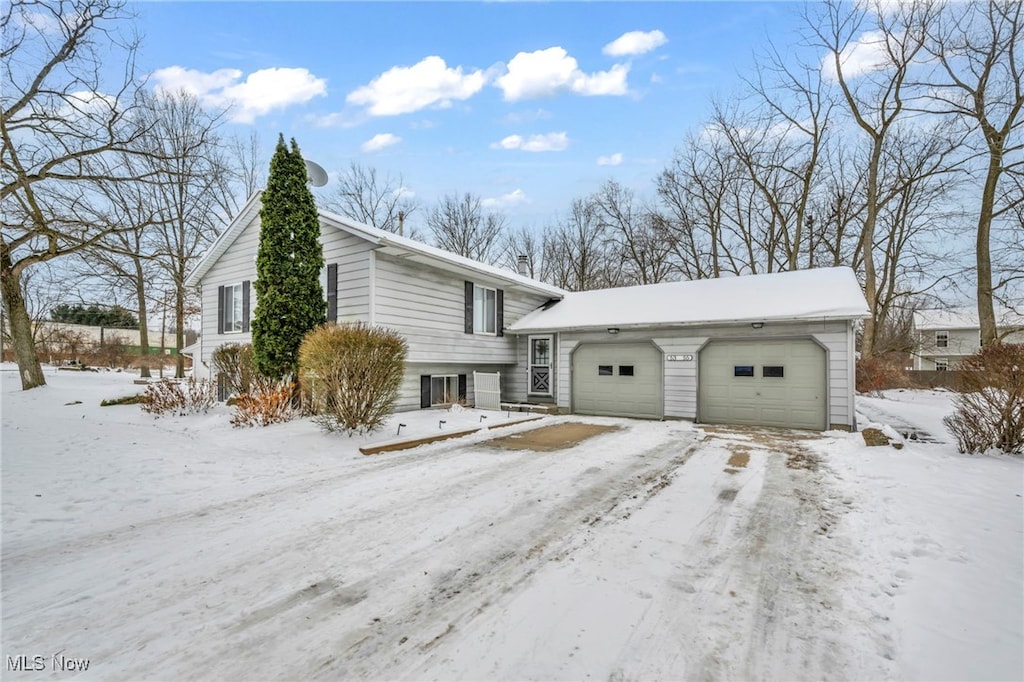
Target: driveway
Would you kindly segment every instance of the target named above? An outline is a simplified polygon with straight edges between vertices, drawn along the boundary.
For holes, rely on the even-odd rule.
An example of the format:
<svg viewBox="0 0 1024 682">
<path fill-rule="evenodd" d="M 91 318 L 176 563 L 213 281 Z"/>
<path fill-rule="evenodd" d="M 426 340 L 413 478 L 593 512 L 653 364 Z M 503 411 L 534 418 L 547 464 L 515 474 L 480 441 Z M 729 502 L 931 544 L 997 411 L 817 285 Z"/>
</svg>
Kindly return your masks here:
<svg viewBox="0 0 1024 682">
<path fill-rule="evenodd" d="M 587 419 L 592 424 L 618 426 L 567 449 L 544 452 L 509 450 L 483 442 L 450 441 L 402 453 L 344 460 L 335 470 L 281 479 L 283 483 L 232 499 L 155 516 L 61 542 L 21 542 L 4 548 L 4 654 L 48 655 L 57 650 L 89 658 L 94 672 L 106 679 L 297 679 L 679 677 L 774 677 L 802 670 L 811 678 L 842 674 L 843 655 L 829 643 L 842 624 L 830 614 L 829 574 L 818 546 L 843 504 L 820 500 L 814 464 L 792 433 L 718 429 L 706 435 L 685 423 Z"/>
</svg>

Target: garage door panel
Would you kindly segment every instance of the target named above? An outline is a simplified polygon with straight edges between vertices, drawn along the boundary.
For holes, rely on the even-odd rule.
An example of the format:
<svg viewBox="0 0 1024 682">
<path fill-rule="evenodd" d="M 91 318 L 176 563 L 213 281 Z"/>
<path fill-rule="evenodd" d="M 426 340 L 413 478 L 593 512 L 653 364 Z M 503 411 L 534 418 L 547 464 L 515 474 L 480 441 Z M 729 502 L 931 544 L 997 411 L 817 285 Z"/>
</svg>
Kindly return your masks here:
<svg viewBox="0 0 1024 682">
<path fill-rule="evenodd" d="M 617 344 L 580 344 L 574 353 L 572 362 L 573 410 L 579 413 L 614 416 L 660 417 L 662 413 L 662 359 L 660 351 L 651 344 L 643 343 Z M 611 374 L 601 374 L 600 367 L 611 368 Z"/>
<path fill-rule="evenodd" d="M 820 429 L 825 428 L 825 412 L 827 404 L 825 354 L 823 349 L 811 340 L 757 341 L 713 341 L 701 351 L 699 363 L 699 411 L 701 420 L 708 422 L 750 424 Z M 753 366 L 753 376 L 737 376 L 734 368 Z"/>
</svg>

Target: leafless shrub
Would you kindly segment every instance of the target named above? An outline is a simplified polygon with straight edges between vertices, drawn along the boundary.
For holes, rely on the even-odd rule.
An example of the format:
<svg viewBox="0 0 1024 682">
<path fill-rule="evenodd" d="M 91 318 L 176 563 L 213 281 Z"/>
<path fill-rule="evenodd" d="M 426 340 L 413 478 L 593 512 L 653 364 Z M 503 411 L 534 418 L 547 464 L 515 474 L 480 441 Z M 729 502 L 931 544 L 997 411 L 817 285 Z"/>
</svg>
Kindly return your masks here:
<svg viewBox="0 0 1024 682">
<path fill-rule="evenodd" d="M 892 388 L 909 386 L 910 381 L 902 367 L 902 363 L 897 355 L 885 355 L 869 358 L 860 358 L 856 364 L 856 391 L 863 393 L 875 392 Z"/>
<path fill-rule="evenodd" d="M 208 380 L 191 377 L 183 381 L 161 381 L 148 385 L 140 403 L 142 411 L 159 416 L 163 415 L 182 416 L 207 412 L 215 403 L 213 384 Z"/>
<path fill-rule="evenodd" d="M 235 412 L 230 420 L 234 427 L 268 426 L 293 420 L 299 413 L 295 405 L 295 385 L 289 378 L 278 381 L 256 380 L 251 391 L 238 396 L 234 403 Z"/>
<path fill-rule="evenodd" d="M 961 391 L 955 402 L 957 412 L 943 419 L 946 427 L 956 439 L 960 453 L 980 453 L 994 448 L 1009 454 L 1024 453 L 1024 344 L 998 344 L 986 346 L 978 353 L 961 362 Z"/>
</svg>

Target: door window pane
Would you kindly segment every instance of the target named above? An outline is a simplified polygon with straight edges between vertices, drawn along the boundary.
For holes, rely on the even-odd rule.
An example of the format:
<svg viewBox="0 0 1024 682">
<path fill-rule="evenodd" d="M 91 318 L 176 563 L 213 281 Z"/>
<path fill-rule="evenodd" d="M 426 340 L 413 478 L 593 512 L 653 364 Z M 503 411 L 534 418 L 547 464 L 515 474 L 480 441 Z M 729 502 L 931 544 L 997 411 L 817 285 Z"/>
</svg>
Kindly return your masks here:
<svg viewBox="0 0 1024 682">
<path fill-rule="evenodd" d="M 754 366 L 738 365 L 734 367 L 734 377 L 754 377 Z"/>
<path fill-rule="evenodd" d="M 599 376 L 613 376 L 613 366 L 609 365 L 599 365 L 598 372 Z"/>
<path fill-rule="evenodd" d="M 531 365 L 550 365 L 550 339 L 544 338 L 532 339 L 531 360 Z"/>
<path fill-rule="evenodd" d="M 784 378 L 784 366 L 763 366 L 762 371 L 762 376 L 770 378 Z"/>
<path fill-rule="evenodd" d="M 619 376 L 634 376 L 634 366 L 630 365 L 619 365 Z"/>
</svg>

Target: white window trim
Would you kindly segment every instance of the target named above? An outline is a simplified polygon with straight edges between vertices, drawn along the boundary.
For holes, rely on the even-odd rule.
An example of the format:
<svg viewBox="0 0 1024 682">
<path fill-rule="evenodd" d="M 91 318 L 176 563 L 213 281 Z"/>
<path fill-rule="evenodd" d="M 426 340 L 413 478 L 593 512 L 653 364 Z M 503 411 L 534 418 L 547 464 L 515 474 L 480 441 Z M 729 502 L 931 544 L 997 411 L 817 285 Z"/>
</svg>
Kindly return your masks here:
<svg viewBox="0 0 1024 682">
<path fill-rule="evenodd" d="M 224 316 L 224 329 L 223 334 L 228 335 L 239 334 L 243 333 L 244 325 L 242 318 L 244 314 L 243 289 L 243 282 L 224 286 L 225 298 L 230 295 L 231 299 L 231 307 L 232 319 L 234 316 L 236 305 L 236 298 L 235 294 L 237 289 L 237 302 L 238 320 L 231 319 L 230 324 L 232 328 L 229 328 L 229 322 L 227 306 L 223 312 Z M 250 316 L 251 318 L 252 307 L 250 307 Z M 233 328 L 237 324 L 238 329 Z"/>
<path fill-rule="evenodd" d="M 497 336 L 497 315 L 498 305 L 496 288 L 484 286 L 474 283 L 473 299 L 473 335 Z M 492 311 L 491 324 L 494 329 L 493 331 L 486 331 L 486 306 L 487 296 L 486 292 L 492 292 L 494 305 Z M 478 305 L 477 296 L 478 291 L 485 292 L 483 296 L 483 306 Z M 480 314 L 484 324 L 484 329 L 477 328 L 477 318 Z M 482 313 L 477 312 L 482 309 Z"/>
<path fill-rule="evenodd" d="M 934 358 L 935 371 L 949 371 L 949 363 L 947 358 Z M 940 368 L 940 364 L 942 365 Z"/>
<path fill-rule="evenodd" d="M 948 348 L 950 338 L 949 331 L 935 331 L 935 342 L 936 348 Z M 945 341 L 943 343 L 939 341 Z"/>
<path fill-rule="evenodd" d="M 458 401 L 458 375 L 448 374 L 442 375 L 430 375 L 431 385 L 431 407 L 443 405 L 453 404 Z M 449 401 L 435 401 L 434 388 L 434 379 L 443 379 L 447 385 L 449 379 L 452 383 L 452 393 L 453 399 Z"/>
</svg>

